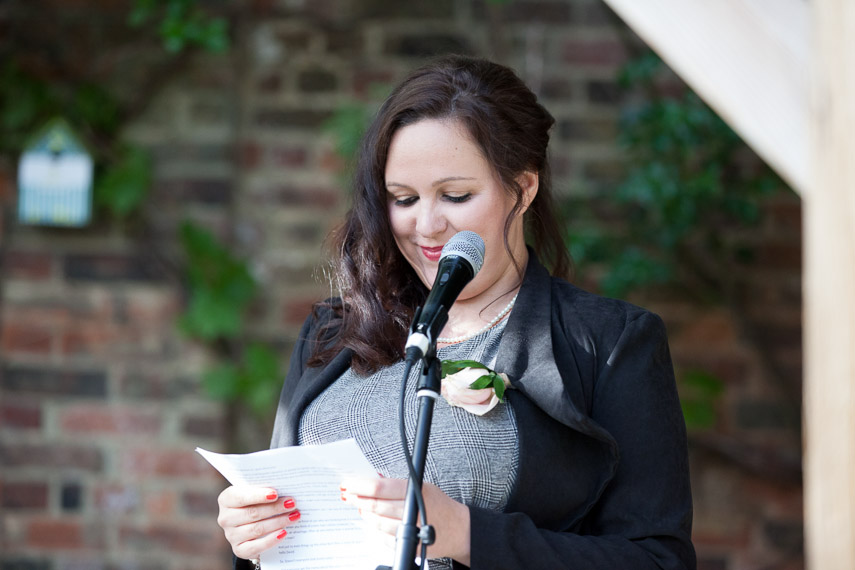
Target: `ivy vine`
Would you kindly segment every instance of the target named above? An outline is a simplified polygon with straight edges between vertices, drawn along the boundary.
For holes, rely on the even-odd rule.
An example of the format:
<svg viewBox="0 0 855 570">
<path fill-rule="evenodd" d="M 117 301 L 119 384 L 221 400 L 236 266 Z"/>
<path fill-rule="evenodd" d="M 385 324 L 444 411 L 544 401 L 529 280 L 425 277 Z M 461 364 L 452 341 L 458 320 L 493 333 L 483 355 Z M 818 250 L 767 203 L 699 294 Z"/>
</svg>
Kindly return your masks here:
<svg viewBox="0 0 855 570">
<path fill-rule="evenodd" d="M 567 242 L 579 270 L 599 275 L 598 284 L 605 296 L 621 297 L 656 286 L 676 287 L 702 304 L 735 304 L 736 265 L 753 260 L 753 247 L 740 238 L 739 228 L 754 226 L 761 218 L 761 201 L 786 186 L 767 166 L 751 158 L 749 150 L 736 133 L 688 87 L 673 81 L 660 57 L 649 51 L 627 62 L 618 77 L 626 100 L 619 123 L 619 144 L 627 156 L 625 176 L 608 198 L 594 198 L 587 212 L 579 215 L 586 205 L 574 202 L 575 218 L 585 220 L 568 225 Z M 692 428 L 709 428 L 715 424 L 715 402 L 723 390 L 722 380 L 703 370 L 684 370 L 678 376 L 686 423 Z"/>
</svg>

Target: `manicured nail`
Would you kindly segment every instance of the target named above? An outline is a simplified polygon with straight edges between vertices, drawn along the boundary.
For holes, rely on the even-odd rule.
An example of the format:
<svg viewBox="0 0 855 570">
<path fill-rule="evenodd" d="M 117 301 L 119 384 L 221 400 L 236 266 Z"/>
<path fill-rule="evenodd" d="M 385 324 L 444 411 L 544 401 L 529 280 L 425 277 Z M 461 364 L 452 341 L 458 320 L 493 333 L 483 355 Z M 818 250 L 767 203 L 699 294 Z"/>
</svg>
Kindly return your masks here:
<svg viewBox="0 0 855 570">
<path fill-rule="evenodd" d="M 340 490 L 341 492 L 345 492 L 347 490 L 345 486 L 341 485 L 340 486 Z"/>
<path fill-rule="evenodd" d="M 302 514 L 298 511 L 292 511 L 288 516 L 289 520 L 292 521 L 296 521 L 300 519 Z"/>
<path fill-rule="evenodd" d="M 291 509 L 295 507 L 295 502 L 293 499 L 289 498 L 284 501 L 283 506 L 287 509 Z"/>
<path fill-rule="evenodd" d="M 277 493 L 269 493 L 266 497 L 267 500 L 273 500 L 277 498 Z"/>
<path fill-rule="evenodd" d="M 341 495 L 341 499 L 342 501 L 346 501 L 347 499 L 346 500 L 346 496 L 343 492 Z"/>
<path fill-rule="evenodd" d="M 283 538 L 287 535 L 287 531 L 286 530 L 282 530 L 277 536 L 277 540 L 281 540 Z"/>
</svg>

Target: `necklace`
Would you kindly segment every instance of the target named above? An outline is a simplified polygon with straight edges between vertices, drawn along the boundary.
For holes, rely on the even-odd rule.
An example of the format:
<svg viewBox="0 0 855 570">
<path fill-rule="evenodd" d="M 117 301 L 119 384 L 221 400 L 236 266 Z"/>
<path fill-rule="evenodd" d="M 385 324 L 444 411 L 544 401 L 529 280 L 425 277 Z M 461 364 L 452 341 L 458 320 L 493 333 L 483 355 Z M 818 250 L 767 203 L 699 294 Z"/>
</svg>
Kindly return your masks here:
<svg viewBox="0 0 855 570">
<path fill-rule="evenodd" d="M 437 337 L 437 342 L 448 344 L 452 344 L 459 343 L 477 336 L 485 332 L 494 326 L 510 312 L 517 298 L 518 293 L 514 295 L 514 296 L 501 312 L 497 314 L 494 318 L 483 327 L 473 333 L 455 337 Z"/>
</svg>

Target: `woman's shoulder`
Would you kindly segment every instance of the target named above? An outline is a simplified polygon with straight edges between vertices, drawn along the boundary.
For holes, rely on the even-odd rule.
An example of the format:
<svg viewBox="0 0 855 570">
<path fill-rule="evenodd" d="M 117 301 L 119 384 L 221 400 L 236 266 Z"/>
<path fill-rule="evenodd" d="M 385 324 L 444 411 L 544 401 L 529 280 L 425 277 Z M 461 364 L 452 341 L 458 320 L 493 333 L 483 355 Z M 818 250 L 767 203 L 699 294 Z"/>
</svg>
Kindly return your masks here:
<svg viewBox="0 0 855 570">
<path fill-rule="evenodd" d="M 551 277 L 553 314 L 561 318 L 565 330 L 584 331 L 588 334 L 603 338 L 619 336 L 629 326 L 634 324 L 657 327 L 662 326 L 660 317 L 650 310 L 622 299 L 611 298 L 596 294 L 558 277 Z"/>
<path fill-rule="evenodd" d="M 338 328 L 336 322 L 341 320 L 343 309 L 343 303 L 341 297 L 331 297 L 314 303 L 303 324 L 298 338 L 301 340 L 318 340 L 320 331 L 326 331 L 320 335 L 327 338 L 333 330 Z"/>
</svg>

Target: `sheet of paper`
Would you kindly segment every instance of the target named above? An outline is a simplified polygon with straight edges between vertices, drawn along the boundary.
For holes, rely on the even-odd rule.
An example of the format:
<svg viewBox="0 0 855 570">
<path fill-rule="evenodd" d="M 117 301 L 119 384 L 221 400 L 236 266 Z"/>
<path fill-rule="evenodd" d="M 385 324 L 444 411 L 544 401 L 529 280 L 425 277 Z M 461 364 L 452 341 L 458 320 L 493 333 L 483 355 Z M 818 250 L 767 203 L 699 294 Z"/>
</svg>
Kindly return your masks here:
<svg viewBox="0 0 855 570">
<path fill-rule="evenodd" d="M 262 553 L 260 559 L 263 570 L 374 570 L 380 564 L 391 566 L 393 552 L 380 543 L 375 536 L 364 529 L 362 520 L 355 509 L 341 501 L 340 482 L 347 475 L 377 477 L 376 471 L 364 456 L 353 438 L 325 445 L 286 447 L 239 455 L 214 453 L 200 448 L 195 449 L 233 485 L 259 485 L 276 489 L 279 495 L 294 497 L 302 516 L 298 522 L 287 525 L 288 534 L 277 546 Z"/>
</svg>

